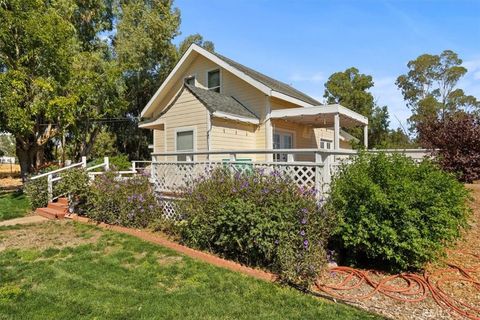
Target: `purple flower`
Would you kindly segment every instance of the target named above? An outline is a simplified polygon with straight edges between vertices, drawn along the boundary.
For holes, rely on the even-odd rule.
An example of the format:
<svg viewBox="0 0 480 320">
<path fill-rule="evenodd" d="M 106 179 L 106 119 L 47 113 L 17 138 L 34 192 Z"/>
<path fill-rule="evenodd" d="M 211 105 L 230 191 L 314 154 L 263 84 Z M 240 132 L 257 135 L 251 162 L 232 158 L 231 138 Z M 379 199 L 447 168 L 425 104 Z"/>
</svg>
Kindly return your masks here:
<svg viewBox="0 0 480 320">
<path fill-rule="evenodd" d="M 233 193 L 236 193 L 237 191 L 236 187 L 235 189 L 234 187 L 232 190 Z"/>
<path fill-rule="evenodd" d="M 301 230 L 300 233 L 301 236 L 305 236 L 305 231 L 303 230 Z M 308 242 L 307 243 L 308 245 Z"/>
<path fill-rule="evenodd" d="M 249 182 L 247 181 L 245 181 L 243 182 L 241 187 L 244 188 L 248 188 L 249 186 Z"/>
<path fill-rule="evenodd" d="M 279 244 L 279 240 L 277 238 L 277 241 L 276 239 L 274 243 L 277 245 Z"/>
<path fill-rule="evenodd" d="M 148 208 L 151 210 L 154 208 L 153 205 L 149 205 Z"/>
<path fill-rule="evenodd" d="M 305 218 L 304 217 L 301 221 L 301 224 L 304 225 L 307 223 L 307 219 Z"/>
<path fill-rule="evenodd" d="M 266 188 L 264 188 L 263 190 L 262 188 L 262 193 L 265 194 L 266 194 L 270 191 Z"/>
<path fill-rule="evenodd" d="M 301 212 L 305 214 L 308 213 L 308 209 L 307 208 L 303 208 L 302 207 Z"/>
<path fill-rule="evenodd" d="M 307 246 L 308 248 L 309 242 L 308 240 L 304 240 L 303 244 L 306 250 Z"/>
</svg>

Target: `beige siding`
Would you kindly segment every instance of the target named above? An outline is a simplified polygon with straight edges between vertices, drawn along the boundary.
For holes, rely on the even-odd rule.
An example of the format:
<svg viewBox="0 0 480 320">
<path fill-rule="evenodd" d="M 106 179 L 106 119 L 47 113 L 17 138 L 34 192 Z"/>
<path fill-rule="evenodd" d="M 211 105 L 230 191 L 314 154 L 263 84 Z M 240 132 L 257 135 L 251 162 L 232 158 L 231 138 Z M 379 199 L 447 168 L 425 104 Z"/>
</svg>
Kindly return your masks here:
<svg viewBox="0 0 480 320">
<path fill-rule="evenodd" d="M 181 94 L 172 106 L 161 118 L 165 124 L 166 142 L 166 152 L 175 152 L 177 148 L 175 144 L 176 140 L 175 136 L 178 129 L 194 129 L 194 149 L 198 151 L 203 151 L 207 150 L 207 120 L 208 110 L 187 90 L 183 90 Z M 204 156 L 199 156 L 198 159 L 204 159 Z M 168 160 L 174 160 L 171 156 Z"/>
<path fill-rule="evenodd" d="M 334 132 L 332 129 L 322 128 L 317 128 L 316 127 L 315 132 L 316 140 L 319 147 L 320 145 L 320 139 L 324 139 L 332 141 L 332 145 L 333 147 L 334 136 Z M 352 149 L 352 148 L 351 144 L 347 141 L 343 140 L 340 140 L 340 148 L 347 149 Z"/>
<path fill-rule="evenodd" d="M 265 115 L 265 95 L 257 89 L 224 69 L 221 68 L 221 93 L 227 95 L 235 97 L 238 100 L 244 105 L 263 119 Z M 196 86 L 207 89 L 207 72 L 219 68 L 215 63 L 204 57 L 199 55 L 192 62 L 183 73 L 183 74 L 177 82 L 162 101 L 159 102 L 154 113 L 154 117 L 161 113 L 162 110 L 170 103 L 182 86 L 185 78 L 193 75 L 196 79 Z"/>
<path fill-rule="evenodd" d="M 293 103 L 289 102 L 273 97 L 271 97 L 271 109 L 273 110 L 282 109 L 293 108 L 297 108 L 302 107 Z"/>
<path fill-rule="evenodd" d="M 212 126 L 211 135 L 211 150 L 249 150 L 256 149 L 256 125 L 242 123 L 223 119 L 213 118 L 211 122 Z M 218 160 L 228 158 L 228 155 L 216 155 L 211 157 L 212 160 Z M 244 158 L 255 159 L 255 155 L 239 155 L 239 158 Z"/>
<path fill-rule="evenodd" d="M 165 152 L 165 136 L 163 128 L 161 129 L 154 129 L 153 137 L 154 153 Z"/>
</svg>

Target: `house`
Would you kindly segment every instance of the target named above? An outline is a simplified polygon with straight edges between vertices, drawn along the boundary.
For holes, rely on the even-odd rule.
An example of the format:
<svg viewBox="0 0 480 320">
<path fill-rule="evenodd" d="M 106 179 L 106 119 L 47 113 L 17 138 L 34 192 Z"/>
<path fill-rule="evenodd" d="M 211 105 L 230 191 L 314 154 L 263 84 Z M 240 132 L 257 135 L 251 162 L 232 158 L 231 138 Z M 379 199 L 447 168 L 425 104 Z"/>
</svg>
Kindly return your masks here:
<svg viewBox="0 0 480 320">
<path fill-rule="evenodd" d="M 286 84 L 269 77 L 219 54 L 210 52 L 194 44 L 192 44 L 142 111 L 141 116 L 145 120 L 138 125 L 142 128 L 153 130 L 153 142 L 154 154 L 164 153 L 160 160 L 192 161 L 197 160 L 221 160 L 226 156 L 214 152 L 225 150 L 319 149 L 339 150 L 351 148 L 351 143 L 355 138 L 340 129 L 358 126 L 364 127 L 364 144 L 367 146 L 368 118 L 340 105 L 323 105 L 318 101 Z M 252 161 L 311 161 L 312 154 L 295 154 L 293 158 L 285 153 L 253 153 L 242 155 L 242 159 Z M 181 154 L 189 151 L 196 151 L 195 155 Z"/>
</svg>

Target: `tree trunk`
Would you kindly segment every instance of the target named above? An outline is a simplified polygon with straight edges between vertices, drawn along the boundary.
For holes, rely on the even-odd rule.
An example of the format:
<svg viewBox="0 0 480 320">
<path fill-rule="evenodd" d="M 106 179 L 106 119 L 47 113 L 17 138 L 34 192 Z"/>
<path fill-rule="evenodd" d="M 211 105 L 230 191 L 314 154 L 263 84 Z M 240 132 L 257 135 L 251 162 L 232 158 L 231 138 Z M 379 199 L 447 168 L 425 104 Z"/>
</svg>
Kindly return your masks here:
<svg viewBox="0 0 480 320">
<path fill-rule="evenodd" d="M 33 162 L 35 153 L 35 149 L 29 144 L 24 142 L 17 138 L 16 141 L 16 154 L 19 161 L 21 172 L 21 177 L 23 182 L 25 182 L 27 178 L 28 174 L 32 173 L 34 170 Z"/>
<path fill-rule="evenodd" d="M 35 148 L 35 168 L 40 168 L 44 163 L 44 145 L 42 145 Z"/>
</svg>

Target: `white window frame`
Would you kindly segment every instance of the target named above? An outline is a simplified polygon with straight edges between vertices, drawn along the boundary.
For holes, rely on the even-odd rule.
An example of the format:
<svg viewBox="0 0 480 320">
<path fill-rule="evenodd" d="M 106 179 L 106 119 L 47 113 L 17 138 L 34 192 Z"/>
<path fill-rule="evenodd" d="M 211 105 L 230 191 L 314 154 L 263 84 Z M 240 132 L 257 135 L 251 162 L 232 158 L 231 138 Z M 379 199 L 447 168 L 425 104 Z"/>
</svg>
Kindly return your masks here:
<svg viewBox="0 0 480 320">
<path fill-rule="evenodd" d="M 324 149 L 331 150 L 333 149 L 333 140 L 322 138 L 320 138 L 320 149 Z M 322 144 L 327 144 L 328 147 L 322 147 Z"/>
<path fill-rule="evenodd" d="M 205 86 L 207 90 L 209 90 L 213 91 L 213 89 L 219 88 L 219 93 L 222 93 L 223 91 L 223 82 L 222 69 L 218 67 L 219 68 L 216 68 L 210 69 L 206 71 L 206 79 L 205 77 L 206 83 L 205 81 L 206 86 Z M 209 88 L 208 77 L 209 73 L 213 71 L 218 71 L 219 73 L 219 85 L 220 86 L 216 87 Z"/>
<path fill-rule="evenodd" d="M 193 133 L 193 150 L 191 151 L 195 152 L 197 149 L 197 130 L 196 126 L 191 126 L 193 127 L 183 127 L 175 128 L 174 133 L 174 148 L 175 152 L 180 152 L 177 148 L 177 133 L 185 132 L 189 132 L 192 131 Z M 195 156 L 193 155 L 187 155 L 186 157 L 186 161 L 193 161 L 195 160 Z M 178 160 L 178 155 L 177 157 L 177 162 Z"/>
</svg>

